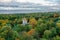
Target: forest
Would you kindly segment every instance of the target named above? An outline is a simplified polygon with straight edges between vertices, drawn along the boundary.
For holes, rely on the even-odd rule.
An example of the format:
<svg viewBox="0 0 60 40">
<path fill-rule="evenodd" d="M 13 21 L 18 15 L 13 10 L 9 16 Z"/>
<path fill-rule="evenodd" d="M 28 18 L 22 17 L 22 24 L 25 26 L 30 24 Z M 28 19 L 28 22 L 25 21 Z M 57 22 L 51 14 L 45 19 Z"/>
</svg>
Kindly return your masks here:
<svg viewBox="0 0 60 40">
<path fill-rule="evenodd" d="M 19 14 L 0 14 L 0 40 L 60 40 L 60 12 L 45 12 L 43 13 L 33 13 Z M 25 18 L 27 22 L 27 24 L 23 25 L 23 18 Z"/>
</svg>

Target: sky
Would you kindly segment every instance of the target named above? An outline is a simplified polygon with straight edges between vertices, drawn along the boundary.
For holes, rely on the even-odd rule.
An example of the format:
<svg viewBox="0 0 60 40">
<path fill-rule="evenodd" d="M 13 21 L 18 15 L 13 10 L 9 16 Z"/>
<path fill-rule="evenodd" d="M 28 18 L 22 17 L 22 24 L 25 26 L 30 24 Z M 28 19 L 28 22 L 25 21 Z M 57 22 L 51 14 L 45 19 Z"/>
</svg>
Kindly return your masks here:
<svg viewBox="0 0 60 40">
<path fill-rule="evenodd" d="M 28 3 L 26 2 L 31 3 L 38 4 L 42 6 L 47 6 L 51 8 L 56 10 L 60 10 L 60 0 L 0 0 L 0 3 L 6 3 L 7 4 L 13 2 L 11 1 L 21 3 Z M 0 7 L 0 9 L 7 9 L 7 10 L 11 9 L 9 10 L 14 9 L 20 9 L 16 7 L 17 8 L 11 7 Z M 29 9 L 31 9 L 30 7 Z M 25 8 L 24 7 L 24 9 L 25 9 Z M 33 9 L 34 9 L 34 8 L 33 7 Z"/>
<path fill-rule="evenodd" d="M 12 1 L 21 2 L 27 2 L 38 3 L 44 5 L 56 4 L 60 3 L 60 0 L 2 0 L 4 1 L 0 0 L 0 2 L 6 2 L 7 3 Z"/>
<path fill-rule="evenodd" d="M 2 0 L 4 1 L 0 0 L 0 2 L 3 2 L 8 3 L 12 1 L 21 2 L 27 2 L 36 3 L 49 6 L 56 5 L 58 5 L 60 1 L 60 0 Z"/>
</svg>

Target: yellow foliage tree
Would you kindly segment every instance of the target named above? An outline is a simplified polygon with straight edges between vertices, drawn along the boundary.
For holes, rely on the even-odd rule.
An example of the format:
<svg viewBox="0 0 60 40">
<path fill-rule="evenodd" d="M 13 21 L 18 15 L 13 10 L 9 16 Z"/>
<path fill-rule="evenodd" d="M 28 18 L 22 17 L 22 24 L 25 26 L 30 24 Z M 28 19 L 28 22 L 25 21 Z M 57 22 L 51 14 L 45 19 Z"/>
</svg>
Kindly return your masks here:
<svg viewBox="0 0 60 40">
<path fill-rule="evenodd" d="M 7 18 L 6 20 L 0 20 L 0 22 L 2 25 L 3 26 L 8 22 Z"/>
<path fill-rule="evenodd" d="M 60 28 L 60 23 L 56 23 L 57 27 Z"/>
<path fill-rule="evenodd" d="M 37 20 L 36 22 L 35 18 L 30 18 L 29 23 L 29 24 L 33 25 L 33 26 L 37 24 Z"/>
<path fill-rule="evenodd" d="M 0 38 L 0 40 L 5 40 L 5 38 Z"/>
<path fill-rule="evenodd" d="M 21 40 L 19 38 L 15 38 L 15 40 Z"/>
</svg>

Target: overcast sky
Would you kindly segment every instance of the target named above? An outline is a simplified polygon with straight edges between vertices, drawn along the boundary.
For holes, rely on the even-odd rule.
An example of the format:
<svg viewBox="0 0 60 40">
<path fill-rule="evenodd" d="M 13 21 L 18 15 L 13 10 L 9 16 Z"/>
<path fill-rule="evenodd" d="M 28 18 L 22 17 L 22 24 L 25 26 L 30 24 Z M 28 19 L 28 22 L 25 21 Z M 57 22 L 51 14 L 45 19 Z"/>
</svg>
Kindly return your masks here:
<svg viewBox="0 0 60 40">
<path fill-rule="evenodd" d="M 54 6 L 50 8 L 57 10 L 56 9 L 60 10 L 60 0 L 0 0 L 0 3 L 11 3 L 12 1 L 22 3 L 30 2 L 29 3 L 39 4 L 43 6 Z M 11 9 L 9 10 L 14 9 L 11 7 L 0 7 L 0 9 L 9 9 L 7 10 Z M 20 8 L 13 8 L 15 9 L 19 9 Z M 31 9 L 30 7 L 29 9 Z"/>
<path fill-rule="evenodd" d="M 12 1 L 21 2 L 27 2 L 36 3 L 44 5 L 58 5 L 60 2 L 60 0 L 0 0 L 0 2 L 3 2 L 8 3 Z"/>
</svg>

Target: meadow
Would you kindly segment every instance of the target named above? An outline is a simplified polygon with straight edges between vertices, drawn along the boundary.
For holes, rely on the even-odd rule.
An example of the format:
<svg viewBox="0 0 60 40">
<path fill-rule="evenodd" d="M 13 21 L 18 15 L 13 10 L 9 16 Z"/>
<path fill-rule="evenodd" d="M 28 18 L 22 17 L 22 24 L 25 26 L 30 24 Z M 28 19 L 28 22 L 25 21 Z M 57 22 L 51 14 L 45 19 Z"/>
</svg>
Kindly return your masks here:
<svg viewBox="0 0 60 40">
<path fill-rule="evenodd" d="M 60 40 L 60 12 L 46 12 L 44 13 L 35 13 L 21 14 L 0 14 L 0 40 Z M 24 25 L 22 24 L 22 20 L 25 16 L 26 19 L 28 24 Z"/>
</svg>

